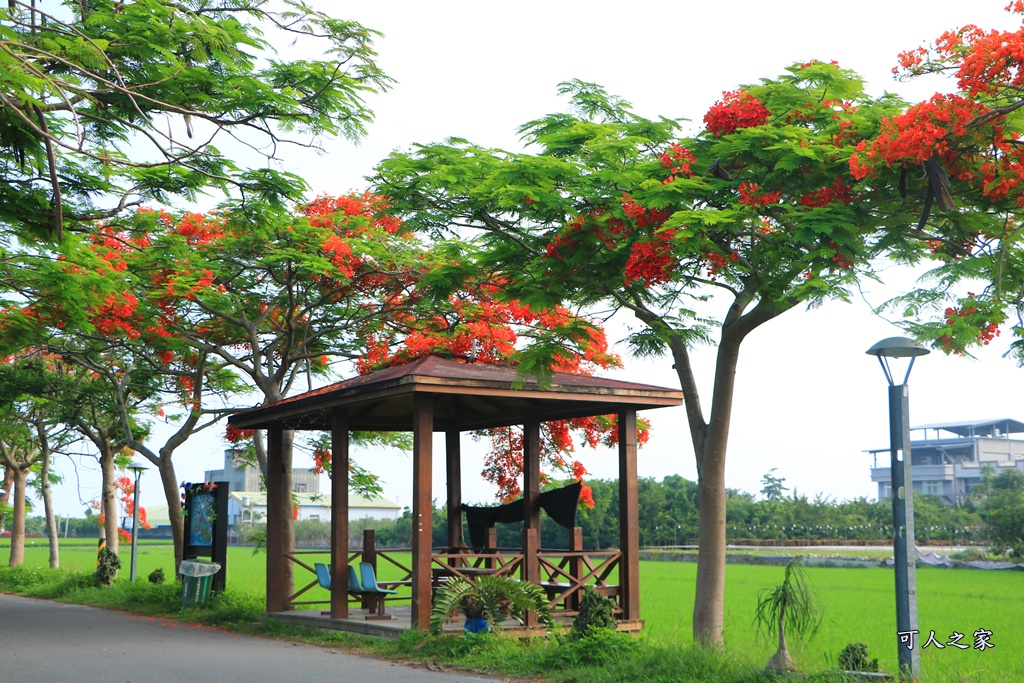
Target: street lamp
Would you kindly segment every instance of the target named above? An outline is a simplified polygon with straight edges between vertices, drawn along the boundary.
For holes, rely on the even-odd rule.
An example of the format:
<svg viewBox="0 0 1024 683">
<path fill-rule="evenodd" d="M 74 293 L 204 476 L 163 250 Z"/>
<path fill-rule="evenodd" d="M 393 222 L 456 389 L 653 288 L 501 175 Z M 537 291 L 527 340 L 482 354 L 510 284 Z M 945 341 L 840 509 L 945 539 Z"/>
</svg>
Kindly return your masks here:
<svg viewBox="0 0 1024 683">
<path fill-rule="evenodd" d="M 142 463 L 133 462 L 126 468 L 133 472 L 135 476 L 133 506 L 132 543 L 131 553 L 130 582 L 135 584 L 136 578 L 137 556 L 138 529 L 139 521 L 139 485 L 141 473 L 147 469 Z"/>
<path fill-rule="evenodd" d="M 912 468 L 907 381 L 916 357 L 931 353 L 928 349 L 907 338 L 891 337 L 876 343 L 866 353 L 877 357 L 889 384 L 891 482 L 894 531 L 893 540 L 895 567 L 896 606 L 899 668 L 903 675 L 917 680 L 920 675 L 920 657 L 914 641 L 918 631 L 916 591 L 916 547 L 914 541 Z M 889 363 L 890 358 L 910 358 L 902 384 L 896 384 Z"/>
</svg>

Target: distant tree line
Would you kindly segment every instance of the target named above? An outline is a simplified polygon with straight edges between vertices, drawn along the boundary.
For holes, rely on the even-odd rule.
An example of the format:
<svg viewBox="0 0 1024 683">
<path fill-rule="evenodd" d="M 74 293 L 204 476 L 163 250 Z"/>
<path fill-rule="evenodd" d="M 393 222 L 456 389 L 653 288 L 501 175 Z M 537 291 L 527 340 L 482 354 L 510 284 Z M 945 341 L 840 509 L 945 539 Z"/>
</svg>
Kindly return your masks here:
<svg viewBox="0 0 1024 683">
<path fill-rule="evenodd" d="M 840 502 L 818 493 L 812 498 L 795 490 L 787 496 L 784 480 L 768 472 L 763 480 L 762 497 L 730 488 L 727 493 L 726 533 L 730 543 L 781 541 L 795 543 L 886 541 L 892 538 L 891 503 L 860 498 Z M 975 496 L 960 505 L 950 506 L 934 495 L 914 495 L 915 536 L 918 543 L 984 544 L 1000 554 L 1008 551 L 1024 558 L 1024 474 L 1013 470 L 999 475 L 985 471 L 981 486 L 975 488 Z M 680 546 L 696 544 L 698 522 L 697 483 L 672 474 L 660 481 L 646 477 L 638 480 L 639 534 L 641 546 Z M 604 549 L 619 546 L 619 500 L 617 480 L 590 479 L 595 507 L 578 509 L 577 523 L 582 529 L 585 549 Z M 411 513 L 407 508 L 397 520 L 354 520 L 350 525 L 352 544 L 361 544 L 363 529 L 373 528 L 378 548 L 407 547 L 412 530 Z M 317 521 L 296 522 L 296 543 L 308 546 L 328 545 L 329 523 Z M 555 549 L 568 547 L 570 532 L 541 515 L 541 547 Z M 511 548 L 520 546 L 522 523 L 497 524 L 498 547 Z M 446 544 L 446 506 L 434 507 L 432 543 L 435 548 Z"/>
<path fill-rule="evenodd" d="M 727 496 L 727 537 L 731 543 L 778 540 L 792 543 L 882 541 L 892 539 L 890 502 L 860 498 L 840 502 L 818 493 L 812 498 L 795 490 L 784 496 L 783 480 L 767 473 L 761 499 L 747 492 L 730 489 Z M 918 543 L 983 544 L 1000 554 L 1024 557 L 1024 473 L 1013 470 L 996 475 L 987 470 L 972 497 L 960 505 L 948 506 L 936 495 L 914 495 L 915 536 Z M 638 480 L 639 534 L 641 546 L 681 546 L 695 544 L 698 520 L 697 483 L 672 474 L 659 481 L 649 477 Z M 577 524 L 582 528 L 584 547 L 590 550 L 618 547 L 619 496 L 617 480 L 589 479 L 595 507 L 578 509 Z M 364 529 L 374 529 L 377 548 L 408 547 L 412 532 L 411 511 L 407 508 L 394 520 L 363 519 L 350 522 L 350 538 L 354 547 L 361 543 Z M 295 523 L 296 545 L 307 547 L 329 547 L 330 523 L 306 519 Z M 542 548 L 568 548 L 569 532 L 542 514 L 541 539 Z M 497 524 L 498 547 L 520 547 L 522 523 Z M 95 517 L 68 520 L 69 537 L 96 537 L 98 528 Z M 447 507 L 434 507 L 432 543 L 435 548 L 445 546 Z M 44 518 L 32 516 L 26 523 L 27 532 L 44 535 Z M 251 533 L 239 532 L 239 542 L 252 543 Z"/>
</svg>

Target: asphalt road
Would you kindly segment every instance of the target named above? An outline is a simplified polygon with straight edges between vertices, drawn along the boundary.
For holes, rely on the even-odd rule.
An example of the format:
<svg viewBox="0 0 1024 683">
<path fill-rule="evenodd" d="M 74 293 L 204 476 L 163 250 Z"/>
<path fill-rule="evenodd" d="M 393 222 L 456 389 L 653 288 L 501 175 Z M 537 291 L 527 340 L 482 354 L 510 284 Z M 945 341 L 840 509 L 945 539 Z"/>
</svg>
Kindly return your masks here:
<svg viewBox="0 0 1024 683">
<path fill-rule="evenodd" d="M 0 594 L 0 683 L 212 683 L 216 682 L 333 683 L 402 683 L 483 682 L 494 683 L 494 679 L 424 669 L 346 654 L 328 648 L 243 636 L 166 619 L 141 617 L 113 611 Z"/>
</svg>

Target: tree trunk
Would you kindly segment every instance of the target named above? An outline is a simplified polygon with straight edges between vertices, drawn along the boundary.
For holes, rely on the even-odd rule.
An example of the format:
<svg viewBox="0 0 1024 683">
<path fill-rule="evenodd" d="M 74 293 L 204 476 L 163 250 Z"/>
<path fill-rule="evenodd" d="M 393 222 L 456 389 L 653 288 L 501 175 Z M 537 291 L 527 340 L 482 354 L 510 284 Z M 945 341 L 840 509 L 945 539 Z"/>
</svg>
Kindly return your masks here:
<svg viewBox="0 0 1024 683">
<path fill-rule="evenodd" d="M 51 569 L 58 569 L 60 565 L 59 552 L 59 527 L 54 515 L 52 501 L 52 493 L 49 478 L 49 472 L 51 457 L 49 452 L 44 452 L 42 459 L 42 469 L 40 474 L 42 495 L 46 524 L 47 536 L 49 544 L 49 565 Z"/>
<path fill-rule="evenodd" d="M 0 497 L 0 531 L 2 531 L 6 520 L 4 510 L 5 506 L 9 505 L 13 488 L 13 468 L 9 466 L 4 466 L 4 475 L 3 482 L 0 486 L 0 491 L 4 492 Z"/>
<path fill-rule="evenodd" d="M 174 575 L 177 576 L 184 553 L 184 522 L 181 505 L 181 491 L 176 476 L 173 464 L 170 457 L 161 457 L 158 464 L 161 482 L 168 508 L 168 515 L 171 528 L 174 556 Z"/>
<path fill-rule="evenodd" d="M 780 612 L 777 625 L 779 637 L 779 642 L 777 651 L 768 662 L 765 667 L 767 670 L 796 672 L 797 670 L 786 645 L 784 621 L 785 613 L 784 607 Z"/>
<path fill-rule="evenodd" d="M 290 430 L 284 430 L 282 437 L 283 444 L 282 453 L 282 459 L 284 467 L 282 486 L 289 494 L 293 491 L 293 458 L 294 432 Z M 288 503 L 281 512 L 283 516 L 282 522 L 283 544 L 287 552 L 291 553 L 295 548 L 295 524 L 293 506 L 289 497 Z M 288 560 L 285 564 L 285 570 L 283 582 L 287 594 L 291 595 L 294 591 L 294 564 Z"/>
<path fill-rule="evenodd" d="M 705 647 L 722 647 L 723 638 L 726 553 L 726 500 L 725 465 L 735 383 L 735 374 L 742 335 L 724 328 L 718 350 L 710 421 L 695 433 L 693 425 L 700 420 L 700 406 L 693 382 L 688 353 L 677 360 L 677 367 L 683 388 L 697 463 L 699 512 L 698 561 L 693 618 L 694 641 Z"/>
<path fill-rule="evenodd" d="M 703 646 L 721 647 L 723 635 L 725 578 L 726 534 L 725 476 L 724 471 L 724 447 L 721 456 L 713 459 L 705 456 L 704 466 L 698 476 L 698 501 L 699 505 L 698 554 L 695 602 L 693 616 L 693 632 L 695 641 Z"/>
<path fill-rule="evenodd" d="M 107 548 L 118 555 L 119 550 L 118 517 L 117 498 L 115 484 L 115 472 L 114 453 L 107 444 L 101 451 L 100 460 L 102 480 L 101 511 L 104 516 L 104 525 Z"/>
<path fill-rule="evenodd" d="M 8 469 L 13 471 L 14 502 L 13 507 L 10 554 L 9 559 L 9 567 L 21 566 L 24 562 L 25 524 L 26 518 L 26 493 L 27 471 L 9 466 Z"/>
</svg>

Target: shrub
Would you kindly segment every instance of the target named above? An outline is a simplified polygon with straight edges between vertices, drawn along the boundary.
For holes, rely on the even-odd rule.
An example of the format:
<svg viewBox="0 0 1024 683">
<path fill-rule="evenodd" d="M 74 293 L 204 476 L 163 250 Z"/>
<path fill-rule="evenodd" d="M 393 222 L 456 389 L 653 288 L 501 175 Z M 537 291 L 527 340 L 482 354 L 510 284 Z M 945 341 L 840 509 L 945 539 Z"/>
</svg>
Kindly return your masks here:
<svg viewBox="0 0 1024 683">
<path fill-rule="evenodd" d="M 838 657 L 840 666 L 843 670 L 861 672 L 878 672 L 878 659 L 868 659 L 868 647 L 865 643 L 849 643 L 840 653 Z"/>
<path fill-rule="evenodd" d="M 570 635 L 574 639 L 589 637 L 602 630 L 616 630 L 616 621 L 614 615 L 614 600 L 602 595 L 588 586 L 583 592 L 578 613 L 573 622 Z"/>
<path fill-rule="evenodd" d="M 148 576 L 148 581 L 153 584 L 162 584 L 165 580 L 165 576 L 164 572 L 162 568 L 157 568 L 151 572 Z"/>
<path fill-rule="evenodd" d="M 98 567 L 94 575 L 98 585 L 110 586 L 121 567 L 121 562 L 117 554 L 107 547 L 103 547 L 99 552 Z"/>
</svg>

